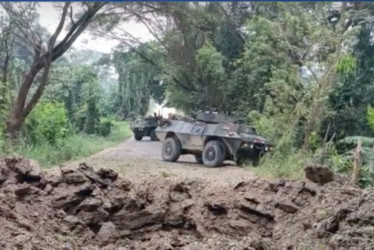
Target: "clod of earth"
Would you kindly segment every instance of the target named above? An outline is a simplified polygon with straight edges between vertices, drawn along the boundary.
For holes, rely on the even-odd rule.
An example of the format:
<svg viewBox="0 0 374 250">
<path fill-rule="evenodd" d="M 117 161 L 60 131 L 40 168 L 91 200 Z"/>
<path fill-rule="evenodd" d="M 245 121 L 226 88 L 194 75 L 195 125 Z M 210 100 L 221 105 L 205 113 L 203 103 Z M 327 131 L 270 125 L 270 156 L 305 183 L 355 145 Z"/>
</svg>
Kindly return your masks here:
<svg viewBox="0 0 374 250">
<path fill-rule="evenodd" d="M 0 219 L 1 249 L 9 249 L 23 247 L 30 249 L 116 249 L 120 246 L 126 249 L 229 249 L 293 249 L 323 247 L 327 249 L 361 249 L 373 246 L 374 217 L 372 211 L 374 204 L 374 194 L 331 179 L 330 175 L 322 181 L 319 173 L 316 182 L 325 185 L 320 186 L 310 183 L 282 180 L 271 182 L 259 179 L 250 179 L 227 188 L 200 180 L 152 179 L 139 183 L 122 178 L 113 170 L 101 169 L 97 171 L 84 163 L 75 168 L 61 168 L 59 175 L 45 174 L 35 163 L 16 157 L 10 157 L 0 160 Z"/>
<path fill-rule="evenodd" d="M 334 173 L 328 168 L 323 166 L 317 165 L 309 165 L 305 168 L 305 172 L 306 178 L 307 178 L 313 182 L 323 185 L 330 182 L 334 180 Z"/>
</svg>

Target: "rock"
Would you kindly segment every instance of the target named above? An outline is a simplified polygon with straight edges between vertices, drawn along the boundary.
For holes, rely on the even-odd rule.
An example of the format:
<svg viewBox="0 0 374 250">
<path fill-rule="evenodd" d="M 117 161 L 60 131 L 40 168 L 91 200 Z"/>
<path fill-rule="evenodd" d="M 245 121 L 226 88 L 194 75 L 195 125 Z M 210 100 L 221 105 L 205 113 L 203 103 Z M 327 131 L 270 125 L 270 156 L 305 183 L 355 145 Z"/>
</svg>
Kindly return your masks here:
<svg viewBox="0 0 374 250">
<path fill-rule="evenodd" d="M 62 219 L 60 218 L 65 218 L 66 214 L 67 213 L 63 210 L 58 210 L 55 215 L 56 217 Z"/>
<path fill-rule="evenodd" d="M 80 209 L 84 211 L 90 212 L 94 211 L 99 207 L 102 205 L 102 200 L 98 198 L 92 198 L 90 197 L 86 199 L 77 207 Z"/>
<path fill-rule="evenodd" d="M 62 220 L 67 223 L 70 229 L 71 229 L 77 226 L 77 225 L 81 224 L 81 220 L 77 217 L 75 216 L 69 215 L 67 216 Z"/>
<path fill-rule="evenodd" d="M 108 218 L 110 214 L 102 208 L 101 207 L 99 208 L 93 212 L 81 211 L 77 214 L 77 217 L 81 219 L 86 225 L 92 224 L 93 225 L 101 225 L 103 221 L 107 219 Z"/>
<path fill-rule="evenodd" d="M 111 222 L 106 222 L 104 223 L 103 223 L 99 231 L 96 236 L 97 240 L 98 240 L 106 244 L 110 242 L 111 239 L 116 239 L 118 235 L 116 226 Z"/>
<path fill-rule="evenodd" d="M 325 230 L 328 232 L 333 233 L 337 232 L 339 229 L 339 216 L 335 215 L 327 219 L 325 226 Z"/>
<path fill-rule="evenodd" d="M 82 183 L 88 181 L 88 179 L 82 174 L 78 172 L 71 172 L 63 175 L 63 182 L 67 183 L 68 184 L 77 184 Z"/>
<path fill-rule="evenodd" d="M 248 194 L 244 196 L 244 199 L 248 201 L 257 205 L 260 203 L 257 198 L 254 197 Z"/>
<path fill-rule="evenodd" d="M 299 189 L 299 193 L 307 193 L 311 195 L 311 196 L 315 196 L 317 192 L 314 190 L 308 187 L 304 186 L 303 186 Z"/>
<path fill-rule="evenodd" d="M 113 222 L 118 228 L 123 229 L 135 230 L 143 227 L 162 223 L 164 216 L 164 211 L 162 210 L 156 210 L 146 209 L 138 212 L 128 213 L 127 211 L 123 210 L 120 211 L 112 216 L 112 220 Z"/>
<path fill-rule="evenodd" d="M 112 209 L 112 205 L 110 201 L 109 200 L 105 200 L 103 203 L 102 207 L 104 207 L 102 208 L 108 211 Z"/>
<path fill-rule="evenodd" d="M 27 176 L 25 175 L 32 170 L 32 168 L 29 161 L 24 159 L 20 157 L 6 157 L 5 160 L 6 166 L 11 170 L 23 176 Z"/>
<path fill-rule="evenodd" d="M 184 210 L 185 210 L 193 206 L 195 203 L 192 199 L 186 199 L 188 200 L 184 200 L 181 204 L 181 208 Z"/>
<path fill-rule="evenodd" d="M 312 224 L 308 221 L 306 222 L 302 222 L 303 227 L 304 231 L 308 230 L 312 228 Z"/>
<path fill-rule="evenodd" d="M 240 203 L 238 206 L 240 210 L 246 213 L 253 214 L 257 216 L 265 218 L 270 221 L 273 221 L 274 219 L 274 215 L 270 212 L 262 209 L 258 209 L 258 205 L 256 208 L 254 206 L 248 205 L 244 203 Z"/>
<path fill-rule="evenodd" d="M 8 206 L 4 204 L 0 204 L 0 213 L 1 217 L 3 217 L 9 219 L 14 219 L 12 220 L 16 219 L 16 215 L 15 214 Z"/>
<path fill-rule="evenodd" d="M 30 234 L 22 234 L 18 235 L 12 239 L 12 240 L 16 246 L 22 247 L 21 249 L 23 249 L 23 247 L 30 239 L 31 238 Z"/>
<path fill-rule="evenodd" d="M 244 230 L 251 227 L 251 223 L 247 220 L 243 219 L 239 219 L 237 220 L 230 220 L 229 225 L 234 229 Z"/>
<path fill-rule="evenodd" d="M 75 206 L 82 202 L 85 198 L 84 196 L 74 195 L 70 195 L 64 194 L 60 196 L 59 196 L 52 201 L 52 204 L 54 208 L 58 208 L 63 209 L 65 210 L 74 209 Z"/>
<path fill-rule="evenodd" d="M 132 185 L 131 181 L 128 180 L 118 179 L 115 184 L 117 189 L 127 192 L 131 190 Z"/>
<path fill-rule="evenodd" d="M 209 211 L 213 213 L 215 215 L 226 215 L 228 213 L 228 209 L 224 204 L 214 203 L 209 203 L 211 204 L 206 204 L 206 207 L 207 205 Z"/>
<path fill-rule="evenodd" d="M 119 195 L 114 195 L 109 197 L 110 201 L 109 201 L 111 205 L 111 210 L 116 211 L 118 211 L 123 208 L 124 205 L 127 201 L 127 196 L 123 194 L 117 194 Z"/>
<path fill-rule="evenodd" d="M 60 175 L 52 174 L 46 176 L 46 180 L 47 184 L 49 184 L 53 187 L 57 187 L 63 180 L 61 176 Z"/>
<path fill-rule="evenodd" d="M 268 244 L 270 243 L 263 241 L 265 240 L 255 240 L 249 245 L 252 247 L 256 250 L 264 250 L 271 249 L 271 244 Z"/>
<path fill-rule="evenodd" d="M 19 197 L 23 197 L 32 193 L 31 186 L 25 183 L 21 185 L 15 189 L 15 194 Z"/>
<path fill-rule="evenodd" d="M 43 176 L 43 175 L 38 163 L 35 161 L 31 161 L 30 159 L 31 170 L 27 173 L 26 178 L 27 178 L 27 182 L 37 182 L 41 180 Z"/>
<path fill-rule="evenodd" d="M 68 242 L 66 242 L 62 244 L 61 249 L 64 250 L 74 250 L 76 249 L 73 244 L 74 243 Z"/>
<path fill-rule="evenodd" d="M 79 189 L 75 194 L 79 196 L 83 196 L 85 197 L 89 196 L 93 192 L 94 188 L 95 187 L 90 184 L 90 183 L 87 182 L 85 183 L 79 187 Z"/>
<path fill-rule="evenodd" d="M 47 184 L 44 189 L 45 194 L 47 194 L 47 195 L 51 193 L 53 190 L 53 188 L 51 184 Z"/>
<path fill-rule="evenodd" d="M 298 211 L 299 209 L 299 207 L 291 202 L 285 201 L 280 201 L 282 202 L 277 202 L 275 206 L 288 213 L 294 213 Z"/>
<path fill-rule="evenodd" d="M 278 180 L 277 182 L 273 183 L 269 183 L 268 185 L 268 189 L 273 192 L 277 193 L 281 187 L 285 187 L 286 181 L 283 179 Z"/>
<path fill-rule="evenodd" d="M 321 185 L 323 185 L 334 180 L 334 175 L 332 171 L 328 168 L 323 166 L 317 165 L 309 165 L 304 169 L 306 177 L 306 178 L 315 183 L 317 183 Z"/>
<path fill-rule="evenodd" d="M 100 168 L 102 169 L 99 169 L 97 173 L 101 178 L 106 179 L 110 179 L 111 181 L 115 181 L 118 177 L 118 173 L 111 169 L 106 169 Z"/>
<path fill-rule="evenodd" d="M 171 201 L 178 202 L 183 201 L 183 200 L 191 198 L 191 195 L 189 194 L 189 190 L 187 186 L 183 183 L 179 183 L 172 187 L 170 192 L 169 195 Z"/>
<path fill-rule="evenodd" d="M 89 166 L 85 163 L 81 163 L 78 169 L 80 173 L 81 173 L 92 182 L 92 183 L 97 184 L 102 188 L 106 188 L 109 184 L 109 182 L 108 181 L 101 178 L 100 177 L 93 169 L 93 168 Z"/>
</svg>

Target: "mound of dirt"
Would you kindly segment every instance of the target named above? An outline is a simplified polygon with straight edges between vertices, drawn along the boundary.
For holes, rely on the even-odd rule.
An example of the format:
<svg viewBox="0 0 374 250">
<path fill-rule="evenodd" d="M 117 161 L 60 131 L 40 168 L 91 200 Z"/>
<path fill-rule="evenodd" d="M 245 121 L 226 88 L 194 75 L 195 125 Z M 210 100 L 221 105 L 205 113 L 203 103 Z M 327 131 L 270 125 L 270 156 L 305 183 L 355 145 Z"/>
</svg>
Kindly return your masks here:
<svg viewBox="0 0 374 250">
<path fill-rule="evenodd" d="M 117 173 L 109 169 L 95 170 L 83 163 L 76 168 L 62 168 L 58 175 L 44 173 L 38 166 L 25 159 L 14 157 L 0 160 L 0 249 L 7 249 L 197 249 L 372 249 L 374 228 L 374 196 L 371 191 L 363 190 L 347 185 L 344 180 L 337 179 L 322 186 L 316 184 L 283 180 L 272 182 L 260 179 L 253 179 L 228 186 L 206 182 L 202 180 L 181 180 L 164 178 L 135 181 L 119 177 Z"/>
</svg>

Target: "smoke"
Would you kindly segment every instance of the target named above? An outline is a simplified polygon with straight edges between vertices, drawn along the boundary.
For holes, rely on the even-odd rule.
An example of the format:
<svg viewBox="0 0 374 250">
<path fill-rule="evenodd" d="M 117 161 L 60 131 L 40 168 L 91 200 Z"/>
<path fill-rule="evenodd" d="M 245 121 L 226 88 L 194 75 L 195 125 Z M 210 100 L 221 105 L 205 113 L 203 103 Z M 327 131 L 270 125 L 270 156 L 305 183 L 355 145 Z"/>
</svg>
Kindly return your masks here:
<svg viewBox="0 0 374 250">
<path fill-rule="evenodd" d="M 162 117 L 167 118 L 170 113 L 173 114 L 182 115 L 183 117 L 184 113 L 183 112 L 173 107 L 165 107 L 165 106 L 167 102 L 166 99 L 161 105 L 156 102 L 153 98 L 151 98 L 149 104 L 148 110 L 146 115 L 152 115 L 155 113 L 162 116 Z"/>
</svg>

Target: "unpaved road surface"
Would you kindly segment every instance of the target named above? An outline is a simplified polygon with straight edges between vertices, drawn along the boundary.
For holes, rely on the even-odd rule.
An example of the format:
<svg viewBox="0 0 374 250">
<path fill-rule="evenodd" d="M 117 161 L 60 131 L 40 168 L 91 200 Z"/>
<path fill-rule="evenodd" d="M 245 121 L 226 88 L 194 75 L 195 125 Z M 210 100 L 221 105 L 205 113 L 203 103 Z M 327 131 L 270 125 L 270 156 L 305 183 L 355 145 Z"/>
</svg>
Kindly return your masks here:
<svg viewBox="0 0 374 250">
<path fill-rule="evenodd" d="M 129 178 L 142 179 L 152 177 L 157 177 L 171 178 L 175 177 L 203 179 L 207 181 L 218 182 L 223 184 L 227 184 L 250 178 L 253 178 L 253 174 L 249 171 L 241 167 L 236 166 L 234 162 L 225 162 L 224 166 L 216 168 L 208 168 L 203 165 L 196 163 L 195 159 L 193 155 L 182 155 L 176 163 L 172 163 L 164 162 L 161 157 L 161 152 L 162 142 L 156 141 L 150 141 L 147 137 L 140 141 L 136 141 L 131 137 L 115 147 L 104 150 L 88 158 L 80 160 L 85 162 L 89 165 L 95 167 L 109 167 Z"/>
</svg>

